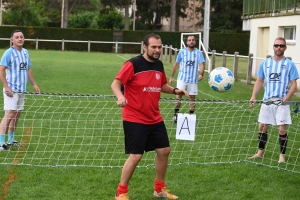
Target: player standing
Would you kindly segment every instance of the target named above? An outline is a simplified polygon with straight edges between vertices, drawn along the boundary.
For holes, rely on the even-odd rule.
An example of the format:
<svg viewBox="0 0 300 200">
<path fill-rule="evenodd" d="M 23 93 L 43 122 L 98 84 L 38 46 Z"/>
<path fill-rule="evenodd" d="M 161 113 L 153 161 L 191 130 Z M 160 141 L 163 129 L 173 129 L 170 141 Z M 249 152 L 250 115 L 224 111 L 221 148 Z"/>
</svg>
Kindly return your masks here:
<svg viewBox="0 0 300 200">
<path fill-rule="evenodd" d="M 285 39 L 281 37 L 277 37 L 273 45 L 274 54 L 273 56 L 262 61 L 257 72 L 257 79 L 255 83 L 250 101 L 250 107 L 253 107 L 257 95 L 262 87 L 264 86 L 264 93 L 263 100 L 272 102 L 278 100 L 289 101 L 293 95 L 297 88 L 297 83 L 296 81 L 299 77 L 297 69 L 293 62 L 284 56 L 284 53 L 287 48 Z M 263 157 L 268 137 L 267 129 L 269 125 L 277 125 L 279 133 L 279 137 L 280 153 L 278 162 L 280 163 L 285 162 L 285 155 L 288 141 L 287 126 L 293 122 L 291 122 L 290 105 L 279 105 L 271 104 L 269 105 L 262 103 L 258 119 L 259 124 L 258 145 L 258 152 L 250 158 L 256 158 Z"/>
<path fill-rule="evenodd" d="M 170 146 L 166 128 L 162 117 L 160 113 L 159 106 L 160 96 L 161 92 L 180 95 L 188 95 L 186 91 L 170 87 L 167 82 L 163 64 L 159 59 L 162 48 L 162 42 L 159 35 L 149 34 L 144 39 L 144 53 L 127 61 L 123 66 L 115 78 L 111 86 L 113 92 L 117 99 L 117 105 L 122 107 L 122 116 L 125 139 L 125 153 L 129 155 L 123 167 L 120 181 L 117 189 L 116 200 L 128 200 L 128 184 L 138 164 L 143 156 L 144 152 L 156 150 L 156 155 L 155 162 L 156 176 L 154 180 L 154 198 L 160 198 L 177 199 L 178 197 L 170 193 L 165 187 L 165 178 L 168 162 L 168 158 L 170 151 Z M 124 86 L 124 95 L 122 94 L 121 89 L 122 83 Z"/>
<path fill-rule="evenodd" d="M 196 41 L 194 36 L 188 36 L 186 43 L 188 48 L 181 49 L 178 54 L 175 62 L 172 69 L 171 76 L 169 82 L 171 86 L 173 83 L 173 78 L 180 64 L 180 67 L 177 79 L 177 88 L 182 89 L 187 89 L 188 93 L 190 97 L 190 114 L 193 114 L 195 110 L 195 98 L 198 93 L 198 81 L 203 79 L 205 67 L 204 63 L 205 61 L 202 52 L 195 47 Z M 181 101 L 182 95 L 176 95 L 176 100 L 174 108 L 174 112 L 173 122 L 177 124 L 177 114 L 179 111 L 181 105 Z"/>
<path fill-rule="evenodd" d="M 3 118 L 0 124 L 0 151 L 9 150 L 7 146 L 19 146 L 19 144 L 14 138 L 16 131 L 17 123 L 20 116 L 21 112 L 24 108 L 24 101 L 27 83 L 28 79 L 30 81 L 35 89 L 36 93 L 40 93 L 40 90 L 36 83 L 32 72 L 30 67 L 32 64 L 29 55 L 28 50 L 23 47 L 25 39 L 23 33 L 19 30 L 15 30 L 11 35 L 11 41 L 13 45 L 8 49 L 4 53 L 1 59 L 0 68 L 0 78 L 3 84 L 4 106 L 5 113 Z M 8 141 L 6 145 L 5 139 L 5 135 L 8 130 Z"/>
</svg>

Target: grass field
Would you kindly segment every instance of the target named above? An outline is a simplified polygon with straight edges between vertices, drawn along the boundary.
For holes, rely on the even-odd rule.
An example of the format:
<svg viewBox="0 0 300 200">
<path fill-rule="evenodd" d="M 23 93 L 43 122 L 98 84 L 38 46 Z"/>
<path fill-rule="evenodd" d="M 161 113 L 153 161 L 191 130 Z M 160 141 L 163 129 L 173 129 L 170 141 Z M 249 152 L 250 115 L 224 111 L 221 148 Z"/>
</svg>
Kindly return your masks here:
<svg viewBox="0 0 300 200">
<path fill-rule="evenodd" d="M 123 63 L 135 55 L 76 52 L 41 51 L 30 50 L 33 64 L 32 68 L 37 82 L 42 92 L 49 94 L 61 93 L 66 95 L 27 96 L 26 106 L 19 123 L 17 139 L 24 144 L 20 149 L 12 148 L 10 152 L 0 152 L 0 180 L 2 187 L 0 199 L 32 199 L 36 200 L 65 199 L 113 199 L 120 176 L 122 166 L 126 158 L 123 152 L 123 140 L 120 109 L 115 104 L 110 87 L 111 82 Z M 289 130 L 290 141 L 287 156 L 287 163 L 277 164 L 279 149 L 277 142 L 277 129 L 272 127 L 265 158 L 254 160 L 246 159 L 255 152 L 257 144 L 257 117 L 259 105 L 254 109 L 249 109 L 246 101 L 250 98 L 253 86 L 237 81 L 232 89 L 225 93 L 217 93 L 209 88 L 207 82 L 207 73 L 204 80 L 199 85 L 199 92 L 197 106 L 197 133 L 195 142 L 175 140 L 176 127 L 171 122 L 174 95 L 162 94 L 161 108 L 170 136 L 172 151 L 166 180 L 168 188 L 183 200 L 205 199 L 300 199 L 298 192 L 300 166 L 299 155 L 300 143 L 298 114 L 293 114 L 293 124 Z M 155 171 L 153 165 L 154 153 L 146 153 L 129 185 L 129 195 L 131 199 L 144 200 L 152 199 Z M 239 78 L 246 77 L 247 60 L 241 59 L 239 67 Z M 172 64 L 164 63 L 168 77 L 171 72 Z M 70 94 L 91 94 L 96 96 L 74 97 Z M 232 59 L 228 58 L 227 67 L 231 69 Z M 187 112 L 187 102 L 182 107 L 183 112 Z M 28 92 L 34 91 L 30 85 Z M 293 97 L 294 101 L 299 101 L 298 97 Z M 224 103 L 225 99 L 233 102 Z M 261 92 L 258 98 L 263 97 Z"/>
</svg>

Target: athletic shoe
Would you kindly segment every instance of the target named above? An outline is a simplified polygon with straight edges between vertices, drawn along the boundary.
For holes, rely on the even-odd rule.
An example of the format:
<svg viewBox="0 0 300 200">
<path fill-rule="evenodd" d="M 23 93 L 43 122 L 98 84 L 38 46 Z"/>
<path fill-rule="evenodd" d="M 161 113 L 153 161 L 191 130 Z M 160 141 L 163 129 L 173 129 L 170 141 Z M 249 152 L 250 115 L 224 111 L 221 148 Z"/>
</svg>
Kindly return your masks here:
<svg viewBox="0 0 300 200">
<path fill-rule="evenodd" d="M 170 193 L 170 191 L 165 188 L 162 188 L 161 192 L 157 193 L 158 192 L 154 191 L 154 197 L 157 198 L 165 198 L 170 199 L 172 200 L 180 198 Z"/>
<path fill-rule="evenodd" d="M 172 119 L 173 124 L 174 123 L 177 123 L 177 115 L 174 115 Z"/>
<path fill-rule="evenodd" d="M 0 144 L 0 151 L 9 151 L 9 149 L 7 145 L 6 144 L 2 144 L 1 146 Z"/>
<path fill-rule="evenodd" d="M 7 146 L 20 146 L 19 142 L 18 141 L 14 141 L 11 143 L 7 143 Z"/>
<path fill-rule="evenodd" d="M 127 193 L 123 193 L 125 194 L 120 194 L 119 196 L 115 196 L 115 200 L 129 200 L 129 196 L 128 198 Z"/>
</svg>

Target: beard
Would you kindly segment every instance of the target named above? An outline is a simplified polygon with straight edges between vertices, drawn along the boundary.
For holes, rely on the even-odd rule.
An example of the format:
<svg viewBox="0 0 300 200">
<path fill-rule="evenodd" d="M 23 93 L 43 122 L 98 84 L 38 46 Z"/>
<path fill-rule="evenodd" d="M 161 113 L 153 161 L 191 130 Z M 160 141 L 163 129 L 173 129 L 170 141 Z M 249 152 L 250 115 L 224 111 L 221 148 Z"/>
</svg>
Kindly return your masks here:
<svg viewBox="0 0 300 200">
<path fill-rule="evenodd" d="M 279 57 L 284 55 L 284 51 L 278 50 L 276 50 L 275 53 L 276 56 L 280 56 Z"/>
<path fill-rule="evenodd" d="M 194 49 L 195 48 L 195 44 L 192 44 L 188 45 L 189 48 Z"/>
<path fill-rule="evenodd" d="M 154 54 L 150 55 L 147 53 L 147 55 L 149 59 L 154 61 L 159 59 L 160 58 L 160 54 L 159 53 L 157 58 L 153 56 L 155 55 Z"/>
</svg>

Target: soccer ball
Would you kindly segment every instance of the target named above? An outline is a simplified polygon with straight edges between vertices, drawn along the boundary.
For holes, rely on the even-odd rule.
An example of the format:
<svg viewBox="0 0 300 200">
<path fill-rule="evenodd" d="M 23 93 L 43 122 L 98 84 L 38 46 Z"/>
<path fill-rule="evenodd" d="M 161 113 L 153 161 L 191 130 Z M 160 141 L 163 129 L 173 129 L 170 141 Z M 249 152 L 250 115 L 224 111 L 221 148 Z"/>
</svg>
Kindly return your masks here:
<svg viewBox="0 0 300 200">
<path fill-rule="evenodd" d="M 208 79 L 209 86 L 214 90 L 219 92 L 223 92 L 227 91 L 233 86 L 234 82 L 234 78 L 233 73 L 227 68 L 223 67 L 219 67 L 210 72 Z"/>
</svg>

